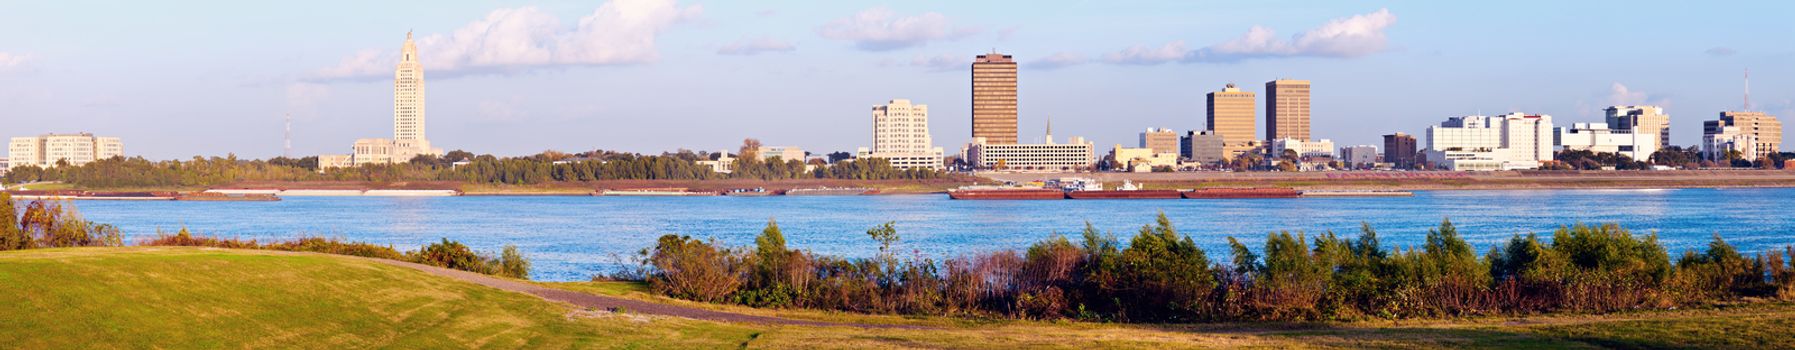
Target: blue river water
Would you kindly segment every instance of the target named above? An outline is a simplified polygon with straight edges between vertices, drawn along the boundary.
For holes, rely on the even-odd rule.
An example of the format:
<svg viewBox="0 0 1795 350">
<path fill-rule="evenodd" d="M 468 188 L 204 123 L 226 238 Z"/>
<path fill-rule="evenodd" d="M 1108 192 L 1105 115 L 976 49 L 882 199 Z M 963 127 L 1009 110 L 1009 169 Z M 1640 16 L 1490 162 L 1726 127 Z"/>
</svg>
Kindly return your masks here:
<svg viewBox="0 0 1795 350">
<path fill-rule="evenodd" d="M 1717 233 L 1743 251 L 1756 252 L 1795 244 L 1795 189 L 1667 189 L 1631 190 L 1426 191 L 1412 197 L 1189 200 L 954 201 L 943 195 L 908 195 L 832 197 L 447 197 L 423 198 L 341 197 L 291 197 L 279 202 L 87 201 L 74 203 L 87 220 L 121 226 L 130 242 L 186 227 L 200 234 L 267 241 L 314 235 L 383 244 L 406 250 L 443 238 L 458 240 L 480 251 L 496 253 L 504 244 L 516 244 L 533 262 L 532 279 L 554 281 L 583 280 L 619 267 L 623 259 L 651 246 L 662 234 L 675 233 L 716 240 L 734 246 L 750 245 L 769 219 L 777 219 L 791 247 L 823 254 L 862 257 L 876 255 L 877 245 L 863 233 L 877 224 L 893 221 L 902 239 L 897 248 L 905 254 L 939 259 L 969 253 L 1022 248 L 1058 233 L 1075 238 L 1088 222 L 1125 240 L 1162 212 L 1215 258 L 1226 258 L 1225 237 L 1233 236 L 1258 250 L 1268 232 L 1283 230 L 1356 236 L 1361 223 L 1370 223 L 1390 246 L 1419 246 L 1426 232 L 1448 217 L 1480 252 L 1512 235 L 1536 232 L 1548 237 L 1554 228 L 1575 223 L 1617 223 L 1639 234 L 1654 232 L 1673 254 L 1702 247 Z"/>
</svg>

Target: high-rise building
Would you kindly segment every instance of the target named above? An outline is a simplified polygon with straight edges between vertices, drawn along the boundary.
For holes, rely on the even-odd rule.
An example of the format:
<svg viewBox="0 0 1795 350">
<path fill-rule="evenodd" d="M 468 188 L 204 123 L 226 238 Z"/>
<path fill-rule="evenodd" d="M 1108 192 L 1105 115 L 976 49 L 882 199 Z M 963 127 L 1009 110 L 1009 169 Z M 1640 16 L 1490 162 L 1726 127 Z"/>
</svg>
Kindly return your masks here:
<svg viewBox="0 0 1795 350">
<path fill-rule="evenodd" d="M 1151 149 L 1153 152 L 1163 154 L 1179 154 L 1179 136 L 1174 130 L 1159 128 L 1147 128 L 1140 136 L 1139 148 L 1144 148 Z"/>
<path fill-rule="evenodd" d="M 1495 117 L 1481 116 L 1452 117 L 1445 122 L 1427 129 L 1427 140 L 1426 153 L 1427 160 L 1442 169 L 1460 171 L 1472 170 L 1481 171 L 1527 169 L 1536 169 L 1544 162 L 1553 160 L 1554 137 L 1551 116 L 1514 113 Z"/>
<path fill-rule="evenodd" d="M 15 137 L 10 140 L 7 169 L 29 166 L 44 168 L 56 166 L 60 162 L 66 161 L 70 165 L 78 166 L 98 160 L 123 156 L 123 142 L 117 137 L 97 137 L 90 133 L 78 133 L 76 134 L 48 134 L 31 137 Z"/>
<path fill-rule="evenodd" d="M 1751 156 L 1758 153 L 1759 140 L 1753 134 L 1742 132 L 1740 128 L 1735 126 L 1722 126 L 1711 132 L 1704 133 L 1701 149 L 1701 157 L 1705 160 L 1719 162 L 1730 161 L 1735 153 L 1741 160 L 1755 160 Z M 1721 166 L 1730 166 L 1729 162 Z"/>
<path fill-rule="evenodd" d="M 1225 146 L 1225 137 L 1212 130 L 1199 131 L 1190 131 L 1181 139 L 1182 156 L 1192 161 L 1206 164 L 1223 162 L 1228 159 Z"/>
<path fill-rule="evenodd" d="M 982 138 L 989 144 L 1013 144 L 1018 142 L 1018 67 L 1012 56 L 994 52 L 988 54 L 977 56 L 971 67 L 971 92 L 972 138 Z"/>
<path fill-rule="evenodd" d="M 1753 148 L 1754 152 L 1747 154 L 1748 160 L 1755 161 L 1766 156 L 1780 152 L 1780 144 L 1782 140 L 1782 125 L 1777 117 L 1761 112 L 1735 111 L 1720 112 L 1719 120 L 1704 121 L 1704 135 L 1722 134 L 1725 127 L 1736 127 L 1738 133 L 1751 135 L 1756 143 Z"/>
<path fill-rule="evenodd" d="M 943 169 L 943 148 L 933 146 L 928 124 L 928 106 L 921 104 L 913 104 L 908 99 L 892 99 L 887 104 L 872 106 L 873 132 L 873 148 L 859 148 L 856 153 L 856 158 L 879 158 L 888 160 L 893 167 L 901 169 Z"/>
<path fill-rule="evenodd" d="M 1656 135 L 1656 144 L 1651 149 L 1660 149 L 1670 145 L 1670 131 L 1669 116 L 1664 113 L 1662 107 L 1656 106 L 1612 106 L 1605 109 L 1606 119 L 1608 128 L 1616 132 L 1651 135 Z"/>
<path fill-rule="evenodd" d="M 358 139 L 352 146 L 353 153 L 349 155 L 319 155 L 320 168 L 344 167 L 365 164 L 381 164 L 406 162 L 419 155 L 443 155 L 442 149 L 432 147 L 426 136 L 425 99 L 425 83 L 424 72 L 412 35 L 409 31 L 401 51 L 401 59 L 395 69 L 393 108 L 393 139 L 373 138 Z"/>
<path fill-rule="evenodd" d="M 1227 84 L 1223 90 L 1207 93 L 1207 128 L 1217 133 L 1224 139 L 1227 157 L 1232 157 L 1251 149 L 1249 145 L 1258 140 L 1255 135 L 1256 119 L 1255 93 L 1242 91 L 1233 84 Z"/>
<path fill-rule="evenodd" d="M 1393 134 L 1383 135 L 1384 143 L 1384 161 L 1392 164 L 1398 168 L 1413 168 L 1417 162 L 1416 139 L 1411 135 L 1399 132 Z"/>
<path fill-rule="evenodd" d="M 1266 140 L 1292 139 L 1310 140 L 1310 107 L 1311 81 L 1280 79 L 1266 83 L 1266 111 L 1267 115 Z"/>
</svg>

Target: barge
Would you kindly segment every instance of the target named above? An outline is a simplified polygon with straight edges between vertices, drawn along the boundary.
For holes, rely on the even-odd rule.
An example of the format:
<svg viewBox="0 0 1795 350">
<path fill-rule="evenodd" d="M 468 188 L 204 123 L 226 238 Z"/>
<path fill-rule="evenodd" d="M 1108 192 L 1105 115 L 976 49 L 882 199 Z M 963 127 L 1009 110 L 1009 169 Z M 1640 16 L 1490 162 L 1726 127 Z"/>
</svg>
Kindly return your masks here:
<svg viewBox="0 0 1795 350">
<path fill-rule="evenodd" d="M 1411 197 L 1415 194 L 1410 191 L 1390 190 L 1306 190 L 1301 192 L 1303 197 Z"/>
<path fill-rule="evenodd" d="M 786 191 L 784 195 L 793 196 L 851 196 L 875 193 L 875 190 L 868 188 L 825 188 L 807 188 L 791 189 Z"/>
<path fill-rule="evenodd" d="M 1297 198 L 1302 196 L 1302 192 L 1291 188 L 1207 188 L 1181 192 L 1183 198 L 1190 199 L 1227 199 L 1250 198 Z"/>
<path fill-rule="evenodd" d="M 1142 190 L 1130 182 L 1124 181 L 1123 185 L 1114 190 L 1102 190 L 1100 185 L 1093 186 L 1096 189 L 1070 189 L 1065 195 L 1070 199 L 1177 199 L 1182 198 L 1182 193 L 1177 190 Z"/>
<path fill-rule="evenodd" d="M 644 189 L 607 189 L 594 193 L 595 196 L 695 196 L 712 196 L 717 194 L 713 192 L 699 192 L 689 191 L 684 188 L 646 188 Z"/>
<path fill-rule="evenodd" d="M 963 188 L 954 190 L 948 192 L 950 199 L 961 200 L 1055 200 L 1068 198 L 1066 192 L 1056 189 L 1032 188 Z"/>
<path fill-rule="evenodd" d="M 776 195 L 776 193 L 762 188 L 749 188 L 745 189 L 735 189 L 723 192 L 722 194 L 726 196 L 740 196 L 744 197 L 765 196 L 769 196 Z"/>
</svg>

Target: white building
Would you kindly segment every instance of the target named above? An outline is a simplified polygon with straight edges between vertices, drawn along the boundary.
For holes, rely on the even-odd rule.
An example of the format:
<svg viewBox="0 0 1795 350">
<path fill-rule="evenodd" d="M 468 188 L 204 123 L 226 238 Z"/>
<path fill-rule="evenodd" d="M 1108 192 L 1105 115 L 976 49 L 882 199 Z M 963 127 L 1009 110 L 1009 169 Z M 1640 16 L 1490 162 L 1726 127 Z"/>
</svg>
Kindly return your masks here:
<svg viewBox="0 0 1795 350">
<path fill-rule="evenodd" d="M 928 106 L 921 104 L 912 104 L 908 99 L 892 99 L 886 105 L 872 106 L 873 130 L 873 148 L 857 148 L 856 158 L 877 158 L 886 159 L 894 167 L 900 169 L 929 169 L 938 170 L 944 167 L 943 159 L 944 149 L 933 145 L 928 123 Z"/>
<path fill-rule="evenodd" d="M 44 168 L 52 167 L 65 160 L 69 165 L 81 165 L 98 160 L 124 156 L 122 140 L 115 137 L 97 137 L 90 133 L 78 133 L 76 134 L 48 134 L 31 137 L 13 137 L 9 143 L 7 169 L 29 166 Z"/>
<path fill-rule="evenodd" d="M 426 134 L 426 100 L 424 71 L 419 59 L 412 35 L 408 32 L 402 48 L 401 60 L 395 70 L 393 109 L 393 139 L 369 138 L 359 139 L 352 145 L 352 155 L 321 155 L 318 162 L 321 168 L 343 167 L 366 164 L 385 164 L 406 162 L 419 155 L 443 155 L 442 149 L 431 146 Z"/>
<path fill-rule="evenodd" d="M 1273 140 L 1270 144 L 1270 152 L 1267 157 L 1267 160 L 1281 158 L 1287 150 L 1295 151 L 1299 158 L 1313 158 L 1317 157 L 1334 158 L 1334 143 L 1330 140 L 1325 139 L 1321 140 L 1303 140 L 1291 138 Z"/>
<path fill-rule="evenodd" d="M 1073 137 L 1065 144 L 1055 143 L 1050 133 L 1043 144 L 989 144 L 985 138 L 974 138 L 972 143 L 966 148 L 966 159 L 974 166 L 985 169 L 1033 171 L 1076 171 L 1090 168 L 1095 162 L 1094 143 L 1079 137 Z"/>
<path fill-rule="evenodd" d="M 1153 148 L 1148 147 L 1128 148 L 1117 143 L 1108 157 L 1126 170 L 1137 172 L 1148 172 L 1157 167 L 1177 167 L 1179 158 L 1177 153 L 1163 153 Z"/>
<path fill-rule="evenodd" d="M 1377 146 L 1371 145 L 1358 145 L 1339 148 L 1340 160 L 1350 167 L 1372 166 L 1379 161 Z"/>
<path fill-rule="evenodd" d="M 695 161 L 697 165 L 710 167 L 713 172 L 720 173 L 731 173 L 733 170 L 733 164 L 737 158 L 731 156 L 725 151 L 719 151 L 715 154 L 717 159 Z"/>
<path fill-rule="evenodd" d="M 1537 169 L 1542 162 L 1551 161 L 1554 145 L 1551 116 L 1514 113 L 1500 116 L 1473 116 L 1453 117 L 1438 125 L 1429 127 L 1426 132 L 1427 143 L 1424 152 L 1428 161 L 1443 169 L 1459 171 L 1483 171 L 1529 169 Z"/>
<path fill-rule="evenodd" d="M 1580 150 L 1601 153 L 1612 153 L 1625 155 L 1637 161 L 1646 161 L 1657 151 L 1661 134 L 1647 129 L 1633 129 L 1651 131 L 1647 133 L 1635 133 L 1630 130 L 1611 129 L 1607 126 L 1593 123 L 1575 123 L 1569 128 L 1556 128 L 1555 133 L 1556 144 L 1563 150 Z"/>
<path fill-rule="evenodd" d="M 1741 131 L 1737 126 L 1724 126 L 1716 133 L 1704 133 L 1701 154 L 1703 159 L 1713 161 L 1728 161 L 1727 155 L 1732 151 L 1736 151 L 1742 159 L 1750 160 L 1751 156 L 1757 153 L 1758 140 L 1756 135 Z"/>
<path fill-rule="evenodd" d="M 782 162 L 788 162 L 793 160 L 802 161 L 806 160 L 806 154 L 801 148 L 792 146 L 763 146 L 758 149 L 758 155 L 761 161 L 768 161 L 775 157 L 780 158 Z"/>
</svg>

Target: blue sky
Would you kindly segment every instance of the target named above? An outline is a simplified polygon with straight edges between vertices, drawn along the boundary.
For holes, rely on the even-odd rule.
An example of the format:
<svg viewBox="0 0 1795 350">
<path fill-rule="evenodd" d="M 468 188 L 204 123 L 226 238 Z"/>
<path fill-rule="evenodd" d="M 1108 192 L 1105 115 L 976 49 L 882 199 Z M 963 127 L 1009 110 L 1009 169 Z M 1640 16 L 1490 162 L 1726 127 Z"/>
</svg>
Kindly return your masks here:
<svg viewBox="0 0 1795 350">
<path fill-rule="evenodd" d="M 1416 133 L 1447 116 L 1515 111 L 1552 114 L 1559 124 L 1600 121 L 1600 108 L 1617 103 L 1661 104 L 1673 118 L 1673 144 L 1698 142 L 1701 121 L 1742 106 L 1742 72 L 1751 69 L 1753 107 L 1788 119 L 1795 115 L 1794 3 L 1613 1 L 1472 3 L 1468 2 L 1100 1 L 1036 2 L 931 1 L 855 2 L 628 0 L 598 1 L 319 1 L 297 2 L 201 1 L 167 3 L 66 0 L 0 3 L 0 135 L 86 131 L 125 138 L 128 154 L 164 159 L 231 153 L 258 158 L 281 154 L 282 114 L 294 114 L 294 154 L 346 153 L 354 138 L 390 136 L 392 66 L 407 29 L 417 32 L 428 79 L 430 138 L 440 147 L 506 155 L 602 148 L 642 152 L 732 149 L 747 137 L 822 153 L 870 144 L 869 107 L 897 97 L 929 104 L 935 143 L 954 151 L 969 138 L 967 65 L 972 56 L 995 49 L 1021 60 L 1022 140 L 1037 142 L 1049 117 L 1058 137 L 1085 136 L 1101 145 L 1132 144 L 1145 127 L 1203 129 L 1203 94 L 1232 81 L 1255 93 L 1269 80 L 1284 77 L 1314 80 L 1313 135 L 1344 145 L 1373 143 L 1389 131 Z"/>
</svg>

